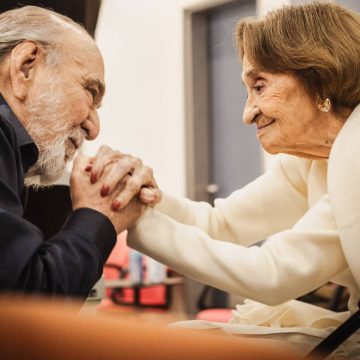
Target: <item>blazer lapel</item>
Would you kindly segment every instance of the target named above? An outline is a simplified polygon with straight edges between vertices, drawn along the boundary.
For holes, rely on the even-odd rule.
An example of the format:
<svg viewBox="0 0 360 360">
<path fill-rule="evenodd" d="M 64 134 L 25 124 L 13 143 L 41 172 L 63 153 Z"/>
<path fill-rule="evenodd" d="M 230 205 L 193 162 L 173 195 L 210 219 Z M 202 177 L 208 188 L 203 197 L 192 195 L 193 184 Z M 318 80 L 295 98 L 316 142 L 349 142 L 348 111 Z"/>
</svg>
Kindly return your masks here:
<svg viewBox="0 0 360 360">
<path fill-rule="evenodd" d="M 358 105 L 345 123 L 335 140 L 329 157 L 328 170 L 328 189 L 335 219 L 338 229 L 343 250 L 351 271 L 360 289 L 360 105 Z"/>
</svg>

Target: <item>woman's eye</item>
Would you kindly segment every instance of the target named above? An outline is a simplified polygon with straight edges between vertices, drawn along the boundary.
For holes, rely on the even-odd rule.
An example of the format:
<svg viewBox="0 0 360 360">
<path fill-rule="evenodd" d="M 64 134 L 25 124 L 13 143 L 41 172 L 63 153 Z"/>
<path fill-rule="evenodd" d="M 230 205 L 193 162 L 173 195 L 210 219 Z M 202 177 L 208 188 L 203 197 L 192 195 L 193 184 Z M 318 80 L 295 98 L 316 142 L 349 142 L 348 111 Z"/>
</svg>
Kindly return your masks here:
<svg viewBox="0 0 360 360">
<path fill-rule="evenodd" d="M 260 93 L 261 91 L 264 87 L 264 85 L 262 84 L 255 84 L 253 87 L 256 92 Z"/>
<path fill-rule="evenodd" d="M 264 83 L 263 79 L 257 79 L 254 83 L 253 88 L 256 93 L 260 93 L 263 89 L 265 86 L 265 81 Z"/>
</svg>

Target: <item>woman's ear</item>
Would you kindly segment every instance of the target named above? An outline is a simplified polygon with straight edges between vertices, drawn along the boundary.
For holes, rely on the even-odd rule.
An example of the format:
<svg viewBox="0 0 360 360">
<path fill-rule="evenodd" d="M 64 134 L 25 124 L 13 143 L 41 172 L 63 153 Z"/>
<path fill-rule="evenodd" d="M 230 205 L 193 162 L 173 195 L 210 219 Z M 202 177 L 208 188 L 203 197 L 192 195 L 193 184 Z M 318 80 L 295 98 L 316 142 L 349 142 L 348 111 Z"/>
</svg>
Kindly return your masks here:
<svg viewBox="0 0 360 360">
<path fill-rule="evenodd" d="M 34 78 L 34 73 L 38 62 L 41 56 L 41 52 L 38 44 L 32 41 L 24 41 L 16 46 L 11 53 L 10 74 L 11 84 L 13 91 L 15 97 L 22 101 L 26 98 L 28 91 L 30 85 Z"/>
</svg>

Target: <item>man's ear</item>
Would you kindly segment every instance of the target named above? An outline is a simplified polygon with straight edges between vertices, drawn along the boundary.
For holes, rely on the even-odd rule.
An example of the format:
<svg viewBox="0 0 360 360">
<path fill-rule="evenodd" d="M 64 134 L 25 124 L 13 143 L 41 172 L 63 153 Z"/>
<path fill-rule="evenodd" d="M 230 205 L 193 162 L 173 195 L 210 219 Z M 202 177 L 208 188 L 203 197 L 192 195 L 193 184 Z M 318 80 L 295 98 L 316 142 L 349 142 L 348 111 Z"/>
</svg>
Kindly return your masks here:
<svg viewBox="0 0 360 360">
<path fill-rule="evenodd" d="M 10 75 L 13 92 L 14 96 L 20 100 L 24 100 L 26 98 L 29 86 L 34 77 L 35 68 L 40 59 L 42 52 L 37 43 L 30 41 L 24 41 L 16 46 L 11 53 Z"/>
</svg>

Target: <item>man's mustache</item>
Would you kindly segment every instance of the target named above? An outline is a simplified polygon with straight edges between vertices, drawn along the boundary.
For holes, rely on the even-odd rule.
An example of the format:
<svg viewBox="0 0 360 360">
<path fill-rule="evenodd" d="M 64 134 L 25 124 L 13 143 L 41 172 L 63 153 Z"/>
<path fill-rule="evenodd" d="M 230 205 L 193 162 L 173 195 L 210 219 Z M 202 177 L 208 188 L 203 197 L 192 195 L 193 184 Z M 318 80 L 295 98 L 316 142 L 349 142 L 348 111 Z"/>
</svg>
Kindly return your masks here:
<svg viewBox="0 0 360 360">
<path fill-rule="evenodd" d="M 86 137 L 87 133 L 84 129 L 76 129 L 73 133 L 69 135 L 69 137 L 74 144 L 76 144 L 76 148 L 79 148 L 83 143 Z"/>
</svg>

